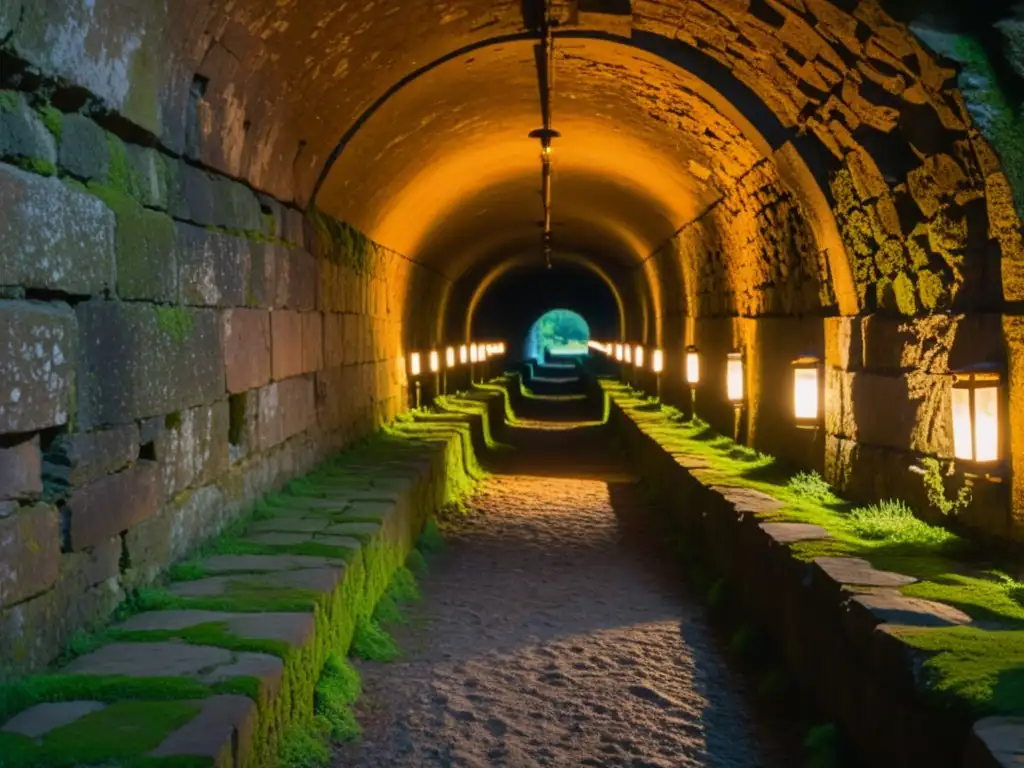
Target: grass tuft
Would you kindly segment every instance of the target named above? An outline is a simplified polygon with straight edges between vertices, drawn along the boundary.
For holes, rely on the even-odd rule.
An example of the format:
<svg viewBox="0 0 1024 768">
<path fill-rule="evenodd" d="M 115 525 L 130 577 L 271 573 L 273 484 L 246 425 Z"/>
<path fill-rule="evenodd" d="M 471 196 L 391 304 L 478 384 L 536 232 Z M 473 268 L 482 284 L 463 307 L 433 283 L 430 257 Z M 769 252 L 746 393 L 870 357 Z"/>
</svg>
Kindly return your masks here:
<svg viewBox="0 0 1024 768">
<path fill-rule="evenodd" d="M 814 502 L 827 504 L 840 502 L 830 485 L 815 471 L 809 472 L 799 472 L 791 478 L 787 484 L 787 488 L 795 495 L 804 500 Z"/>
<path fill-rule="evenodd" d="M 367 660 L 382 662 L 391 662 L 399 659 L 400 653 L 394 640 L 373 618 L 361 617 L 357 620 L 351 647 L 351 655 Z"/>
<path fill-rule="evenodd" d="M 890 499 L 865 507 L 854 509 L 849 515 L 854 533 L 870 541 L 882 541 L 896 543 L 940 544 L 957 539 L 955 535 L 942 527 L 931 525 L 915 517 L 913 512 L 906 504 L 899 500 Z"/>
<path fill-rule="evenodd" d="M 423 575 L 427 572 L 428 568 L 426 560 L 423 554 L 420 550 L 414 548 L 409 554 L 406 561 L 406 566 L 413 574 Z"/>
<path fill-rule="evenodd" d="M 393 573 L 386 592 L 397 604 L 411 604 L 419 601 L 421 596 L 418 584 L 412 571 L 406 567 L 401 567 Z"/>
<path fill-rule="evenodd" d="M 434 520 L 429 520 L 417 539 L 416 543 L 416 547 L 422 554 L 433 554 L 443 549 L 444 543 L 443 537 Z"/>
<path fill-rule="evenodd" d="M 332 654 L 325 664 L 315 691 L 314 710 L 317 717 L 323 721 L 332 739 L 339 742 L 353 741 L 361 735 L 361 729 L 350 706 L 359 698 L 362 689 L 360 677 L 354 667 L 338 655 Z"/>
</svg>

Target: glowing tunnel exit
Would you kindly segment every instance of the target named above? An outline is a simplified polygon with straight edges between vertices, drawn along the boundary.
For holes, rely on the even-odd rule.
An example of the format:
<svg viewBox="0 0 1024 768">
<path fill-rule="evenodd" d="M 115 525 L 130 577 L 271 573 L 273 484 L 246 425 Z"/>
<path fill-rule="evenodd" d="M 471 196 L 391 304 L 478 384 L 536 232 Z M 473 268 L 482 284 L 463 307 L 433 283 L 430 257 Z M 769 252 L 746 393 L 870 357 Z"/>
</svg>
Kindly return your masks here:
<svg viewBox="0 0 1024 768">
<path fill-rule="evenodd" d="M 524 358 L 544 361 L 548 357 L 572 357 L 587 356 L 589 352 L 590 330 L 589 325 L 580 314 L 568 309 L 552 309 L 539 317 L 530 328 L 524 347 Z"/>
</svg>

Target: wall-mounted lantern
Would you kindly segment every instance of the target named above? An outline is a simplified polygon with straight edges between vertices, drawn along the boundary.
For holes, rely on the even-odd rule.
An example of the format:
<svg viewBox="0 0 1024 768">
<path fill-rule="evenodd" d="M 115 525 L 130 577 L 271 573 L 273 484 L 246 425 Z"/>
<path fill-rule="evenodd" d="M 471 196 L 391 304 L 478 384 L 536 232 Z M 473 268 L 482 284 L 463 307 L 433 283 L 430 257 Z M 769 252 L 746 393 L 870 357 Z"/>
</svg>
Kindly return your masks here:
<svg viewBox="0 0 1024 768">
<path fill-rule="evenodd" d="M 640 344 L 635 347 L 634 359 L 634 363 L 637 368 L 642 368 L 644 364 L 644 356 L 645 350 Z"/>
<path fill-rule="evenodd" d="M 727 369 L 726 373 L 727 393 L 728 400 L 735 406 L 742 406 L 745 397 L 744 386 L 744 365 L 742 353 L 737 351 L 730 353 L 727 357 Z"/>
<path fill-rule="evenodd" d="M 415 402 L 415 408 L 418 409 L 421 407 L 421 383 L 419 377 L 421 373 L 421 359 L 419 351 L 410 353 L 410 373 L 414 380 Z"/>
<path fill-rule="evenodd" d="M 662 394 L 662 375 L 664 368 L 664 355 L 663 350 L 659 348 L 652 351 L 652 371 L 654 372 L 656 381 L 656 396 L 660 401 Z"/>
<path fill-rule="evenodd" d="M 429 368 L 432 373 L 436 373 L 440 370 L 439 358 L 439 354 L 437 350 L 431 350 L 429 353 Z"/>
<path fill-rule="evenodd" d="M 478 362 L 479 358 L 479 348 L 477 344 L 472 344 L 470 347 L 470 362 L 474 363 Z"/>
<path fill-rule="evenodd" d="M 621 363 L 624 358 L 623 346 L 620 342 L 615 345 L 615 350 L 614 357 L 616 361 Z"/>
<path fill-rule="evenodd" d="M 820 425 L 820 395 L 821 361 L 817 356 L 807 355 L 792 360 L 793 373 L 794 415 L 798 427 L 816 428 Z"/>
<path fill-rule="evenodd" d="M 632 363 L 632 346 L 628 344 L 624 346 L 624 361 L 627 365 Z"/>
<path fill-rule="evenodd" d="M 468 361 L 468 346 L 464 344 L 459 347 L 459 363 L 465 365 Z"/>
<path fill-rule="evenodd" d="M 980 365 L 952 372 L 953 380 L 951 396 L 954 448 L 954 455 L 956 459 L 980 465 L 992 465 L 1001 459 L 1000 409 L 1001 389 L 1001 374 L 996 366 Z"/>
<path fill-rule="evenodd" d="M 456 356 L 454 347 L 448 347 L 446 350 L 446 368 L 454 368 L 456 364 Z"/>
</svg>

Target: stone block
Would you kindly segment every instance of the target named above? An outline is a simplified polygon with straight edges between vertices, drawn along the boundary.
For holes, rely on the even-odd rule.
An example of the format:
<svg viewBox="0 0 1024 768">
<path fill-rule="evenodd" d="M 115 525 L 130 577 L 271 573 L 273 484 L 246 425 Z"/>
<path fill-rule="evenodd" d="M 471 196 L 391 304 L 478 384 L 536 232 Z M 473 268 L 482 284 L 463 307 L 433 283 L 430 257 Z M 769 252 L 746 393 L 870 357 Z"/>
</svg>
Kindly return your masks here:
<svg viewBox="0 0 1024 768">
<path fill-rule="evenodd" d="M 188 760 L 207 759 L 213 768 L 227 768 L 231 766 L 248 764 L 255 737 L 255 728 L 257 720 L 257 705 L 252 699 L 241 695 L 216 695 L 203 700 L 202 708 L 197 716 L 170 735 L 149 754 L 156 759 L 181 757 Z"/>
<path fill-rule="evenodd" d="M 307 248 L 305 232 L 305 216 L 302 211 L 289 207 L 283 207 L 283 222 L 279 234 L 280 238 L 301 248 Z"/>
<path fill-rule="evenodd" d="M 303 310 L 313 310 L 318 307 L 319 275 L 318 260 L 310 253 L 301 249 L 292 249 L 289 255 L 289 274 L 287 306 L 292 309 Z"/>
<path fill-rule="evenodd" d="M 302 335 L 302 372 L 307 373 L 314 372 L 323 367 L 324 350 L 323 339 L 323 315 L 318 312 L 301 313 Z"/>
<path fill-rule="evenodd" d="M 56 729 L 72 723 L 89 714 L 100 711 L 106 707 L 106 703 L 94 701 L 70 701 L 38 704 L 20 712 L 1 726 L 0 731 L 10 733 L 17 733 L 32 739 L 37 739 Z"/>
<path fill-rule="evenodd" d="M 24 601 L 51 588 L 58 578 L 61 555 L 60 522 L 57 511 L 48 505 L 36 504 L 0 521 L 0 609 Z"/>
<path fill-rule="evenodd" d="M 347 360 L 344 347 L 344 333 L 345 315 L 333 313 L 324 313 L 323 321 L 323 345 L 324 351 L 322 368 L 333 368 L 342 366 Z"/>
<path fill-rule="evenodd" d="M 1000 321 L 996 315 L 938 315 L 921 318 L 898 318 L 880 315 L 871 315 L 862 319 L 864 368 L 885 372 L 913 371 L 941 375 L 947 374 L 950 370 L 983 362 L 999 361 L 1003 356 L 1000 341 Z"/>
<path fill-rule="evenodd" d="M 46 451 L 44 469 L 48 486 L 56 488 L 80 487 L 105 475 L 118 471 L 138 458 L 140 446 L 140 432 L 134 423 L 113 428 L 86 433 L 63 434 L 56 439 Z"/>
<path fill-rule="evenodd" d="M 11 91 L 2 91 L 0 101 L 0 157 L 15 158 L 28 158 L 43 161 L 51 166 L 55 166 L 57 155 L 55 138 L 29 106 L 23 94 Z"/>
<path fill-rule="evenodd" d="M 251 263 L 248 240 L 184 224 L 176 224 L 175 229 L 175 252 L 179 269 L 181 302 L 188 305 L 227 307 L 242 306 L 251 303 L 249 293 Z"/>
<path fill-rule="evenodd" d="M 176 263 L 174 222 L 167 214 L 147 209 L 126 194 L 106 190 L 99 193 L 116 214 L 116 283 L 118 296 L 123 299 L 146 300 L 168 303 L 176 303 L 178 296 L 178 276 Z"/>
<path fill-rule="evenodd" d="M 37 498 L 42 493 L 42 461 L 39 436 L 35 434 L 33 437 L 5 447 L 0 444 L 0 499 L 14 499 L 29 500 Z"/>
<path fill-rule="evenodd" d="M 58 291 L 79 295 L 96 294 L 114 286 L 114 215 L 101 201 L 54 178 L 46 178 L 0 164 L 0 242 L 5 243 L 0 253 L 0 284 Z"/>
<path fill-rule="evenodd" d="M 845 317 L 829 317 L 824 319 L 825 327 L 825 361 L 827 366 L 845 371 L 859 370 L 862 364 L 862 341 L 859 318 Z"/>
<path fill-rule="evenodd" d="M 259 423 L 258 434 L 260 451 L 264 451 L 309 428 L 316 422 L 316 412 L 313 379 L 305 377 L 297 377 L 273 383 L 259 390 Z"/>
<path fill-rule="evenodd" d="M 166 164 L 171 161 L 155 149 L 128 143 L 126 147 L 126 154 L 135 182 L 135 193 L 140 203 L 148 208 L 166 210 L 168 206 L 168 177 Z"/>
<path fill-rule="evenodd" d="M 63 304 L 14 301 L 0 301 L 0 433 L 33 431 L 66 423 L 69 417 L 75 376 L 74 367 L 76 331 L 75 317 L 68 306 Z"/>
<path fill-rule="evenodd" d="M 303 363 L 302 320 L 300 313 L 286 310 L 275 310 L 270 315 L 272 346 L 272 375 L 275 380 L 282 380 L 303 373 Z"/>
<path fill-rule="evenodd" d="M 183 162 L 178 162 L 169 175 L 169 190 L 172 214 L 177 218 L 193 222 L 201 226 L 210 226 L 248 232 L 261 232 L 262 216 L 259 204 L 253 192 L 242 184 L 220 176 L 216 176 Z"/>
<path fill-rule="evenodd" d="M 225 391 L 220 326 L 215 311 L 108 301 L 90 301 L 77 305 L 75 310 L 79 325 L 78 376 L 78 425 L 87 430 L 100 426 L 126 423 L 150 416 L 169 413 L 222 397 Z"/>
<path fill-rule="evenodd" d="M 68 500 L 70 547 L 75 552 L 96 546 L 109 539 L 152 517 L 156 513 L 160 499 L 158 466 L 153 462 L 141 462 L 129 469 L 103 478 L 75 491 Z"/>
<path fill-rule="evenodd" d="M 228 463 L 229 413 L 227 401 L 220 401 L 211 405 L 201 405 L 182 411 L 175 425 L 167 428 L 157 443 L 157 455 L 160 462 L 164 496 L 171 497 L 189 487 L 206 485 L 227 469 Z"/>
<path fill-rule="evenodd" d="M 59 158 L 61 167 L 75 177 L 88 181 L 105 182 L 110 172 L 111 158 L 110 144 L 107 133 L 91 119 L 81 114 L 69 114 L 64 117 Z"/>
<path fill-rule="evenodd" d="M 284 306 L 276 301 L 279 290 L 279 280 L 287 280 L 287 265 L 285 261 L 288 251 L 284 246 L 274 243 L 251 241 L 249 245 L 251 266 L 250 283 L 248 287 L 246 305 L 256 307 L 275 307 Z"/>
<path fill-rule="evenodd" d="M 265 385 L 271 378 L 271 344 L 270 313 L 264 310 L 246 309 L 233 309 L 224 311 L 221 317 L 221 330 L 227 390 L 231 393 L 239 393 Z"/>
</svg>

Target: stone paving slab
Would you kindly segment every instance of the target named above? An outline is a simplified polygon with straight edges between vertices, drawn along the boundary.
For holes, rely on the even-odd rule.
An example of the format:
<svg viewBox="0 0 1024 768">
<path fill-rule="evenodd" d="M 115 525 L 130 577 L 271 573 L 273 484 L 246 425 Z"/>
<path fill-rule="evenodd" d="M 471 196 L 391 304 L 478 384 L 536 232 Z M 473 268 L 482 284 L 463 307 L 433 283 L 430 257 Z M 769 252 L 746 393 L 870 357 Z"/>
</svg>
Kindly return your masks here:
<svg viewBox="0 0 1024 768">
<path fill-rule="evenodd" d="M 190 722 L 169 736 L 155 749 L 148 754 L 154 757 L 191 756 L 210 758 L 214 768 L 232 768 L 246 764 L 257 716 L 257 705 L 251 698 L 237 695 L 212 696 L 203 701 L 200 713 Z"/>
<path fill-rule="evenodd" d="M 802 523 L 777 522 L 773 523 L 760 523 L 759 528 L 775 541 L 782 544 L 789 544 L 804 541 L 831 539 L 832 537 L 825 529 L 818 525 Z"/>
<path fill-rule="evenodd" d="M 120 624 L 116 625 L 115 629 L 134 631 L 182 630 L 194 626 L 211 623 L 223 623 L 228 632 L 240 638 L 278 640 L 295 647 L 302 647 L 311 640 L 315 629 L 315 618 L 313 613 L 235 613 L 199 610 L 171 610 L 167 611 L 152 611 L 137 615 Z"/>
<path fill-rule="evenodd" d="M 739 486 L 728 486 L 712 485 L 712 490 L 716 491 L 735 507 L 736 511 L 740 513 L 766 514 L 774 512 L 782 508 L 784 503 L 756 489 Z"/>
<path fill-rule="evenodd" d="M 282 555 L 219 555 L 208 557 L 202 561 L 202 567 L 206 573 L 213 575 L 235 573 L 274 573 L 284 571 L 326 567 L 344 567 L 344 560 L 309 556 L 281 554 Z"/>
<path fill-rule="evenodd" d="M 39 704 L 17 714 L 0 727 L 0 731 L 19 734 L 32 738 L 39 738 L 51 731 L 69 724 L 88 714 L 102 710 L 106 707 L 106 703 L 91 701 L 70 701 Z"/>
<path fill-rule="evenodd" d="M 285 587 L 308 590 L 328 595 L 339 585 L 344 573 L 344 568 L 321 567 L 279 572 L 270 577 L 264 574 L 245 574 L 225 576 L 215 576 L 196 580 L 173 583 L 168 588 L 171 593 L 181 597 L 219 597 L 229 595 L 234 585 L 254 587 Z"/>
<path fill-rule="evenodd" d="M 849 600 L 850 609 L 859 613 L 868 615 L 875 625 L 884 623 L 912 627 L 932 627 L 959 626 L 971 624 L 972 620 L 967 614 L 954 607 L 942 603 L 906 596 L 893 589 L 886 589 L 868 593 L 852 595 Z"/>
<path fill-rule="evenodd" d="M 978 762 L 974 765 L 982 766 L 981 760 L 985 760 L 984 768 L 1018 768 L 1024 764 L 1024 717 L 1002 717 L 996 716 L 982 719 L 975 723 L 972 732 L 972 738 L 975 743 L 969 748 L 973 750 L 972 759 L 976 754 Z"/>
<path fill-rule="evenodd" d="M 288 517 L 257 521 L 248 526 L 247 533 L 278 532 L 310 533 L 324 530 L 330 523 L 330 518 L 324 516 L 316 517 Z"/>
<path fill-rule="evenodd" d="M 916 582 L 916 578 L 892 572 L 875 569 L 868 561 L 861 558 L 847 557 L 820 557 L 813 560 L 815 564 L 827 578 L 841 586 L 894 587 L 906 586 Z"/>
</svg>

